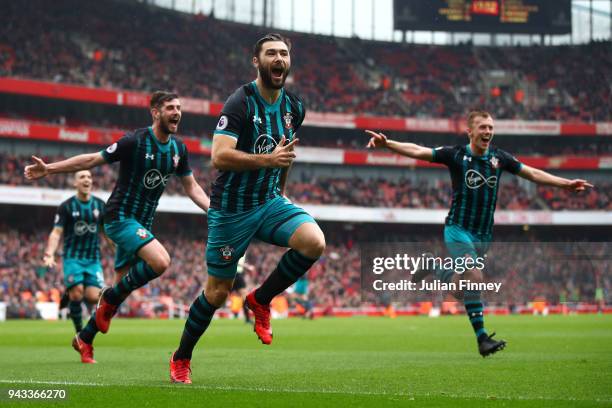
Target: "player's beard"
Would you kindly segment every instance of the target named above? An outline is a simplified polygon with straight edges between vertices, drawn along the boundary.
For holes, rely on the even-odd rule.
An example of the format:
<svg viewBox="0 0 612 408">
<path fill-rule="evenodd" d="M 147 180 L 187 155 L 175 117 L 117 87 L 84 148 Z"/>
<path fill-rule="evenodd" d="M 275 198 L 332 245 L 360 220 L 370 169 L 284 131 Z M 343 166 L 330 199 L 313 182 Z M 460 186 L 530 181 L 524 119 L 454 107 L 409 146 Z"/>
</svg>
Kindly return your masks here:
<svg viewBox="0 0 612 408">
<path fill-rule="evenodd" d="M 273 82 L 272 77 L 272 66 L 264 67 L 260 65 L 258 69 L 259 74 L 264 86 L 270 89 L 279 89 L 283 88 L 287 77 L 288 77 L 291 68 L 285 68 L 283 74 L 281 83 L 278 85 Z"/>
<path fill-rule="evenodd" d="M 160 129 L 167 135 L 173 134 L 178 132 L 178 126 L 180 123 L 180 118 L 176 126 L 177 127 L 175 132 L 170 131 L 170 117 L 166 118 L 162 116 L 160 120 Z"/>
</svg>

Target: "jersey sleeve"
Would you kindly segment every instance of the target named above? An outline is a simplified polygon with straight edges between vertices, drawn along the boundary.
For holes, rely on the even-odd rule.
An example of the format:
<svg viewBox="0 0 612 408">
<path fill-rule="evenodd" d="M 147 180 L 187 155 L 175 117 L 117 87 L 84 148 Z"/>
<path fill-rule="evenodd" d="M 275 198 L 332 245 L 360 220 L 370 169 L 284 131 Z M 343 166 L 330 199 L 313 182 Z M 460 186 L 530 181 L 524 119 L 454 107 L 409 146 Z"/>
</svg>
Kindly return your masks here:
<svg viewBox="0 0 612 408">
<path fill-rule="evenodd" d="M 179 163 L 176 170 L 176 175 L 180 177 L 183 177 L 191 175 L 193 173 L 189 165 L 188 158 L 189 154 L 186 145 L 182 144 L 182 152 L 179 159 Z"/>
<path fill-rule="evenodd" d="M 58 208 L 57 212 L 54 219 L 54 227 L 56 227 L 63 228 L 67 220 L 68 213 L 66 203 L 62 203 Z"/>
<path fill-rule="evenodd" d="M 516 175 L 521 171 L 523 164 L 515 157 L 509 153 L 500 149 L 496 152 L 500 160 L 500 165 L 502 169 Z"/>
<path fill-rule="evenodd" d="M 247 119 L 247 111 L 246 100 L 240 97 L 240 93 L 235 93 L 229 97 L 223 107 L 215 130 L 214 135 L 220 134 L 229 136 L 238 139 L 242 129 L 243 129 Z"/>
<path fill-rule="evenodd" d="M 450 146 L 441 146 L 432 149 L 432 162 L 437 163 L 443 164 L 448 166 L 451 163 L 456 152 L 456 147 Z"/>
<path fill-rule="evenodd" d="M 131 153 L 136 144 L 136 136 L 132 134 L 126 134 L 120 139 L 116 142 L 112 144 L 105 149 L 101 151 L 102 156 L 107 163 L 111 163 L 129 158 Z"/>
</svg>

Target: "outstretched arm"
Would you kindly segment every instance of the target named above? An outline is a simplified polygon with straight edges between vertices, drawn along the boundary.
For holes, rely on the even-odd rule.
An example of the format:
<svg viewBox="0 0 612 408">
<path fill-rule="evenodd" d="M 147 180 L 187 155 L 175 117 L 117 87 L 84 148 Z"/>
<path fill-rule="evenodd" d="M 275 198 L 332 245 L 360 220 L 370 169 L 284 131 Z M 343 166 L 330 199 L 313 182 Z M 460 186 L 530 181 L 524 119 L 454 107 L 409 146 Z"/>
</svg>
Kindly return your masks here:
<svg viewBox="0 0 612 408">
<path fill-rule="evenodd" d="M 523 164 L 521 169 L 518 175 L 537 184 L 552 186 L 565 189 L 576 192 L 582 191 L 595 186 L 582 179 L 572 179 L 574 180 L 556 176 L 542 170 L 532 167 Z"/>
<path fill-rule="evenodd" d="M 369 130 L 365 130 L 371 137 L 367 145 L 368 148 L 378 148 L 385 147 L 392 151 L 401 155 L 421 160 L 432 161 L 433 157 L 432 149 L 412 143 L 402 143 L 388 139 L 383 133 L 377 133 Z"/>
<path fill-rule="evenodd" d="M 47 164 L 41 159 L 35 156 L 31 156 L 34 164 L 26 166 L 24 171 L 25 177 L 29 180 L 33 180 L 42 178 L 50 174 L 63 173 L 69 173 L 92 168 L 105 163 L 105 161 L 101 153 L 97 152 L 96 153 L 84 154 L 78 155 L 62 161 Z"/>
<path fill-rule="evenodd" d="M 189 174 L 191 175 L 181 177 L 181 182 L 184 188 L 186 195 L 199 207 L 206 212 L 208 211 L 210 203 L 210 199 L 199 184 L 195 179 L 193 175 Z"/>
</svg>

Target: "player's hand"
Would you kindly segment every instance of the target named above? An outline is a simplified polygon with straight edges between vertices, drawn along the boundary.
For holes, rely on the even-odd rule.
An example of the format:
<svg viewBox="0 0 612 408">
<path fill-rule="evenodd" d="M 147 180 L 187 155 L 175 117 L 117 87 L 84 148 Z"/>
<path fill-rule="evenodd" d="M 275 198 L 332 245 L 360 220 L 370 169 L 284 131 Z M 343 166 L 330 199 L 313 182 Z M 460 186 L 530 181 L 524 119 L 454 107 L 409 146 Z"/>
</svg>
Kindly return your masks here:
<svg viewBox="0 0 612 408">
<path fill-rule="evenodd" d="M 45 254 L 43 258 L 43 265 L 48 268 L 52 268 L 56 266 L 56 263 L 55 258 L 53 255 L 49 255 Z"/>
<path fill-rule="evenodd" d="M 32 156 L 32 160 L 34 161 L 34 164 L 26 166 L 24 172 L 25 177 L 29 180 L 34 180 L 42 178 L 48 175 L 48 171 L 46 163 L 41 159 L 35 156 Z"/>
<path fill-rule="evenodd" d="M 367 145 L 367 148 L 377 148 L 386 147 L 388 142 L 386 135 L 369 130 L 365 130 L 366 134 L 367 132 L 371 137 Z"/>
<path fill-rule="evenodd" d="M 300 139 L 296 139 L 286 144 L 285 145 L 286 139 L 284 135 L 274 150 L 270 155 L 269 159 L 270 163 L 269 167 L 276 168 L 285 168 L 289 167 L 292 163 L 296 156 L 294 151 L 294 147 Z"/>
<path fill-rule="evenodd" d="M 585 181 L 587 180 L 579 179 L 575 179 L 570 181 L 570 183 L 566 188 L 571 191 L 576 192 L 584 191 L 588 188 L 592 188 L 595 186 Z"/>
</svg>

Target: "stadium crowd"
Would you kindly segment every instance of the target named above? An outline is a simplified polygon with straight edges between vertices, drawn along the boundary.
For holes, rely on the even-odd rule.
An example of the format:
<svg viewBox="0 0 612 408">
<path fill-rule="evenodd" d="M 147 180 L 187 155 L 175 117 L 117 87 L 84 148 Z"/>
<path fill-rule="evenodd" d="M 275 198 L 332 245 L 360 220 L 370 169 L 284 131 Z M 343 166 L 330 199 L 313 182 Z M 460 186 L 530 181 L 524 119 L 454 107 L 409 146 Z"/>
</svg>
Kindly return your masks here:
<svg viewBox="0 0 612 408">
<path fill-rule="evenodd" d="M 287 184 L 287 196 L 297 203 L 312 204 L 345 205 L 368 207 L 419 208 L 445 209 L 450 206 L 451 188 L 450 181 L 438 179 L 434 181 L 421 180 L 415 181 L 403 177 L 397 180 L 379 179 L 324 177 L 309 176 L 296 171 Z M 597 188 L 577 195 L 549 187 L 538 186 L 537 193 L 531 194 L 517 182 L 516 178 L 506 176 L 499 191 L 498 208 L 510 210 L 545 209 L 560 210 L 585 209 L 612 210 L 612 182 L 597 183 Z M 29 157 L 9 155 L 0 152 L 0 185 L 25 186 L 35 186 L 66 189 L 72 189 L 72 176 L 68 174 L 58 174 L 32 182 L 24 179 L 23 168 Z M 117 172 L 116 166 L 92 168 L 94 188 L 99 190 L 110 191 L 115 183 Z M 206 191 L 210 191 L 210 184 L 215 177 L 216 171 L 207 167 L 203 160 L 191 160 L 191 166 L 196 178 Z M 164 193 L 171 195 L 184 194 L 183 189 L 177 178 L 171 178 Z M 48 161 L 62 160 L 62 156 L 42 157 Z"/>
<path fill-rule="evenodd" d="M 610 121 L 612 117 L 610 101 L 612 55 L 609 41 L 577 46 L 475 47 L 468 44 L 453 46 L 434 46 L 365 41 L 295 33 L 290 33 L 293 43 L 293 75 L 288 86 L 302 96 L 310 110 L 395 116 L 456 117 L 475 105 L 490 110 L 498 118 L 549 119 L 571 121 Z M 77 83 L 106 88 L 120 88 L 150 92 L 160 88 L 176 90 L 180 95 L 224 101 L 233 90 L 254 76 L 250 60 L 252 43 L 264 33 L 261 28 L 217 20 L 209 16 L 183 14 L 134 2 L 108 1 L 103 2 L 55 1 L 53 8 L 43 7 L 44 0 L 33 0 L 26 3 L 8 2 L 0 17 L 0 76 L 26 77 L 60 82 Z M 494 69 L 508 79 L 501 85 L 494 85 L 481 77 Z M 593 64 L 583 65 L 585 54 Z M 147 29 L 153 20 L 156 30 Z"/>
<path fill-rule="evenodd" d="M 596 287 L 602 287 L 610 294 L 612 282 L 604 264 L 579 261 L 581 273 L 575 273 L 577 265 L 550 261 L 570 254 L 577 243 L 540 244 L 536 242 L 517 243 L 495 243 L 490 252 L 490 278 L 503 281 L 506 289 L 499 297 L 490 297 L 489 302 L 500 304 L 523 304 L 541 296 L 552 304 L 563 300 L 593 301 Z M 0 300 L 9 304 L 12 316 L 37 317 L 33 306 L 36 301 L 59 301 L 63 288 L 61 261 L 55 269 L 44 268 L 41 264 L 47 232 L 26 232 L 2 225 L 0 236 Z M 204 257 L 205 239 L 177 233 L 169 234 L 160 226 L 161 241 L 171 255 L 173 262 L 161 279 L 155 280 L 132 294 L 121 311 L 124 315 L 142 317 L 157 315 L 167 315 L 169 310 L 189 304 L 203 288 L 206 278 L 206 267 Z M 361 278 L 360 239 L 368 240 L 368 229 L 329 233 L 327 250 L 308 273 L 310 296 L 316 305 L 322 309 L 342 307 L 357 307 L 361 305 Z M 250 287 L 254 287 L 268 275 L 282 256 L 284 249 L 254 241 L 247 253 L 247 261 L 256 267 L 244 277 Z M 420 241 L 429 247 L 439 247 L 441 243 L 432 241 L 431 234 L 396 235 L 390 232 L 386 237 L 397 242 Z M 110 281 L 112 274 L 112 251 L 102 243 L 102 259 L 106 280 Z M 591 244 L 587 251 L 605 259 L 610 244 Z M 514 239 L 504 235 L 505 240 Z"/>
</svg>

